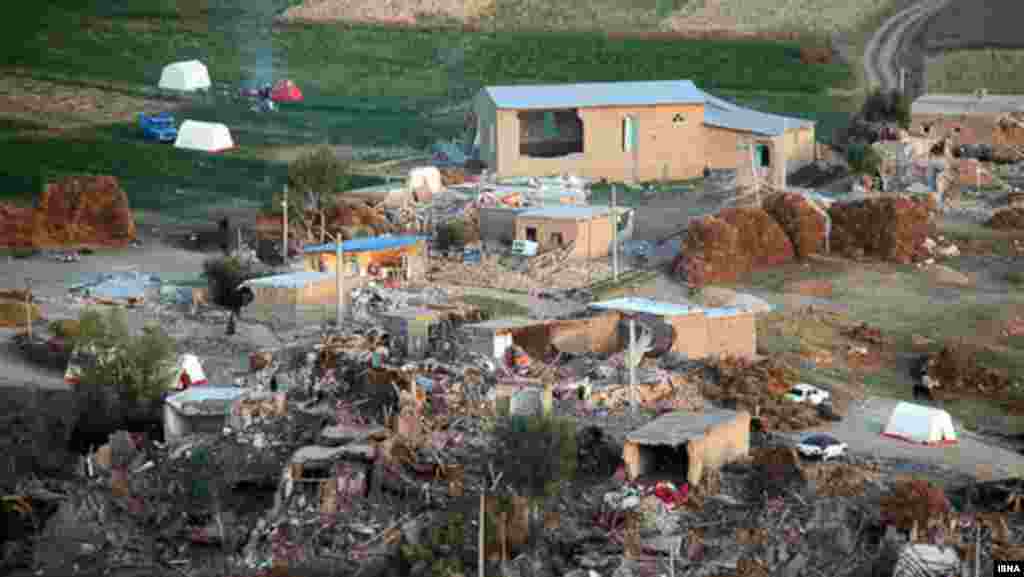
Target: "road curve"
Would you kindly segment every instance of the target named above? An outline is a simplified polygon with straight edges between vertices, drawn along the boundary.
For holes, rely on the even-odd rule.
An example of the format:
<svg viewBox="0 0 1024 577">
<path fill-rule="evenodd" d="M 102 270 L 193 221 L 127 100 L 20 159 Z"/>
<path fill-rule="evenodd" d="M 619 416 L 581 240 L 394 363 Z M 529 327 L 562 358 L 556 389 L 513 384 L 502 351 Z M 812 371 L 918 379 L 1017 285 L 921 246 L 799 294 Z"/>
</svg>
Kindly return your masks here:
<svg viewBox="0 0 1024 577">
<path fill-rule="evenodd" d="M 929 18 L 948 4 L 952 0 L 922 0 L 888 18 L 870 38 L 865 48 L 864 63 L 867 86 L 887 91 L 899 88 L 899 76 L 896 64 L 896 58 L 906 36 L 914 31 Z"/>
</svg>

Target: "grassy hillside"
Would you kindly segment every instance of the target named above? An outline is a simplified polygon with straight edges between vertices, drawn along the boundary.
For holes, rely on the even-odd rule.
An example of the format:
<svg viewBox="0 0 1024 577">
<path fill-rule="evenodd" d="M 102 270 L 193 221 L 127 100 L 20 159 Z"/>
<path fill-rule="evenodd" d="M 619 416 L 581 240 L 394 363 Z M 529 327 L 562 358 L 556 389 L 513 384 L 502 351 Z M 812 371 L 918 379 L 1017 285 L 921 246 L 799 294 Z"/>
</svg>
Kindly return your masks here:
<svg viewBox="0 0 1024 577">
<path fill-rule="evenodd" d="M 807 65 L 800 63 L 797 45 L 755 41 L 673 41 L 662 39 L 611 39 L 601 33 L 555 32 L 484 33 L 447 29 L 400 29 L 365 26 L 272 24 L 272 17 L 289 5 L 288 0 L 139 0 L 114 7 L 98 0 L 59 0 L 20 6 L 21 21 L 0 23 L 0 55 L 5 77 L 0 95 L 9 104 L 0 108 L 0 153 L 6 159 L 0 171 L 0 198 L 29 195 L 43 179 L 75 172 L 110 173 L 122 177 L 135 205 L 160 208 L 193 198 L 214 200 L 240 197 L 260 201 L 279 185 L 285 167 L 269 159 L 273 148 L 320 143 L 366 147 L 424 147 L 437 139 L 460 135 L 464 111 L 458 107 L 483 85 L 499 83 L 597 81 L 691 78 L 702 87 L 740 101 L 761 101 L 767 110 L 823 119 L 841 108 L 825 91 L 850 76 L 843 65 Z M 141 141 L 132 121 L 136 112 L 154 107 L 176 107 L 177 117 L 225 122 L 231 128 L 239 150 L 220 156 L 197 155 Z M 163 64 L 197 57 L 208 65 L 216 88 L 208 96 L 169 101 L 155 89 Z M 270 114 L 254 112 L 236 97 L 240 86 L 283 77 L 293 78 L 306 94 L 306 101 Z"/>
</svg>

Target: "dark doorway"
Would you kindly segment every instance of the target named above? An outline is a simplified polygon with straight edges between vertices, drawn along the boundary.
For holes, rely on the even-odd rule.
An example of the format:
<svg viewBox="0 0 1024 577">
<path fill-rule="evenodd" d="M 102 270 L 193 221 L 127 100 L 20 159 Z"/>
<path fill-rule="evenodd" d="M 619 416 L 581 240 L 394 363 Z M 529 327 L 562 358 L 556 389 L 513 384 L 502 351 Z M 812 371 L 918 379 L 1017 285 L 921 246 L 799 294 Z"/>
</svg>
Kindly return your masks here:
<svg viewBox="0 0 1024 577">
<path fill-rule="evenodd" d="M 560 247 L 564 245 L 564 242 L 562 233 L 552 233 L 551 236 L 551 244 L 554 246 L 558 246 Z"/>
<path fill-rule="evenodd" d="M 537 242 L 537 229 L 533 227 L 526 227 L 526 241 Z"/>
<path fill-rule="evenodd" d="M 646 477 L 651 480 L 662 480 L 685 481 L 688 473 L 688 458 L 687 447 L 685 443 L 677 446 L 654 446 L 647 448 L 652 462 Z"/>
</svg>

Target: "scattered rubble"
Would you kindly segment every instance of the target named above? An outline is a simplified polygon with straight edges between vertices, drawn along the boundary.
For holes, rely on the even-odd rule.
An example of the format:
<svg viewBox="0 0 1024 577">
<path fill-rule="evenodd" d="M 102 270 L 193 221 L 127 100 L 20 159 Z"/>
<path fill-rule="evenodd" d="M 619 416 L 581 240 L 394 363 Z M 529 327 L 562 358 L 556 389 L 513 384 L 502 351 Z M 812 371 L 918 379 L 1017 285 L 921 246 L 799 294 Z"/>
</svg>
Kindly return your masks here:
<svg viewBox="0 0 1024 577">
<path fill-rule="evenodd" d="M 988 220 L 985 225 L 991 228 L 999 230 L 1019 230 L 1024 229 L 1024 208 L 1020 207 L 1010 207 L 996 211 Z"/>
<path fill-rule="evenodd" d="M 798 381 L 795 371 L 774 357 L 753 362 L 740 359 L 727 358 L 719 361 L 715 367 L 718 374 L 717 382 L 705 382 L 702 391 L 705 397 L 713 401 L 749 411 L 760 429 L 784 432 L 809 429 L 826 421 L 814 406 L 795 403 L 782 398 Z"/>
<path fill-rule="evenodd" d="M 978 396 L 995 399 L 1004 399 L 1009 390 L 1010 380 L 1004 372 L 984 367 L 978 363 L 976 355 L 967 347 L 963 345 L 950 344 L 943 347 L 938 353 L 928 356 L 923 368 L 923 376 L 928 379 L 925 384 L 930 390 L 933 396 L 940 398 L 959 398 L 965 396 Z"/>
</svg>

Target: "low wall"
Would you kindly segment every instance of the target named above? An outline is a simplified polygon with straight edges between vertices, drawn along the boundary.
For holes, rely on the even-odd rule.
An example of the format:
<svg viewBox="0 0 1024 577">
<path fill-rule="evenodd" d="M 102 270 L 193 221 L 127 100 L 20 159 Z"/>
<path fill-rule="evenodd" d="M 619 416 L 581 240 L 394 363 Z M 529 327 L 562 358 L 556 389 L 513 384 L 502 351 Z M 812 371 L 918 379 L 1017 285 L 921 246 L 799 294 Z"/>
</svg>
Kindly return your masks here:
<svg viewBox="0 0 1024 577">
<path fill-rule="evenodd" d="M 727 422 L 709 427 L 701 438 L 689 441 L 687 445 L 688 465 L 688 482 L 692 488 L 698 484 L 705 469 L 717 469 L 724 464 L 745 458 L 749 453 L 749 436 L 751 420 L 751 414 L 746 411 L 739 411 L 735 418 Z"/>
<path fill-rule="evenodd" d="M 710 356 L 734 356 L 750 358 L 756 354 L 757 347 L 755 314 L 751 312 L 742 312 L 738 314 L 715 316 L 705 316 L 707 336 L 705 355 Z"/>
</svg>

